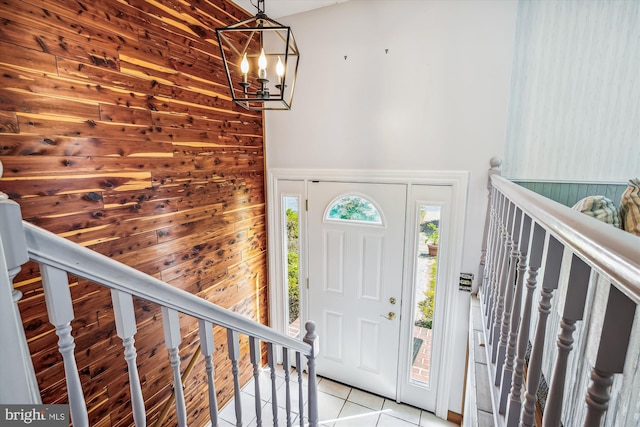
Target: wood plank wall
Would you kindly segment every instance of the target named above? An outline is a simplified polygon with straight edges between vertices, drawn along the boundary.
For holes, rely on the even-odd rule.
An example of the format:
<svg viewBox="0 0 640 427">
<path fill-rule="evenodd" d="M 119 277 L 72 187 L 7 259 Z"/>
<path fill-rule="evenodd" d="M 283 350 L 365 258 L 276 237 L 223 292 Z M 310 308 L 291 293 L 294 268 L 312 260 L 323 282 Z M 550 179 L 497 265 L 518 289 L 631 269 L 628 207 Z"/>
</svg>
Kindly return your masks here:
<svg viewBox="0 0 640 427">
<path fill-rule="evenodd" d="M 247 14 L 224 0 L 1 0 L 0 13 L 0 157 L 5 169 L 0 188 L 20 204 L 26 220 L 204 298 L 264 323 L 268 322 L 263 138 L 262 115 L 241 109 L 230 102 L 214 29 L 245 18 Z M 76 320 L 72 323 L 76 352 L 92 426 L 132 425 L 126 369 L 121 341 L 117 338 L 109 292 L 89 282 L 70 277 Z M 16 285 L 24 294 L 20 306 L 44 403 L 64 403 L 67 399 L 57 338 L 47 318 L 38 266 L 29 262 L 16 279 Z M 158 307 L 136 300 L 138 361 L 150 424 L 154 424 L 171 391 L 171 376 Z M 201 356 L 185 387 L 189 425 L 205 425 L 208 420 L 205 367 Z M 218 399 L 223 404 L 232 394 L 224 331 L 215 332 Z M 198 346 L 196 323 L 182 316 L 182 367 L 183 371 Z M 176 425 L 173 410 L 163 425 Z M 248 366 L 245 339 L 242 365 Z"/>
</svg>

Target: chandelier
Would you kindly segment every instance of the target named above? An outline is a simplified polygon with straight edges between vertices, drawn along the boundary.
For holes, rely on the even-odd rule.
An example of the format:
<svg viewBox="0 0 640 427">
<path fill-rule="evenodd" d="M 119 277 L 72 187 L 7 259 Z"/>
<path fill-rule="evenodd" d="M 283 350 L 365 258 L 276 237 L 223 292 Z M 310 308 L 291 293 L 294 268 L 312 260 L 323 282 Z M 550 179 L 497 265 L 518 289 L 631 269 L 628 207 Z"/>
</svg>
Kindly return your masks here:
<svg viewBox="0 0 640 427">
<path fill-rule="evenodd" d="M 249 110 L 290 110 L 299 60 L 299 51 L 290 28 L 268 18 L 264 12 L 264 0 L 257 0 L 257 14 L 251 18 L 223 28 L 216 29 L 219 46 L 226 73 L 231 94 L 234 102 Z"/>
</svg>

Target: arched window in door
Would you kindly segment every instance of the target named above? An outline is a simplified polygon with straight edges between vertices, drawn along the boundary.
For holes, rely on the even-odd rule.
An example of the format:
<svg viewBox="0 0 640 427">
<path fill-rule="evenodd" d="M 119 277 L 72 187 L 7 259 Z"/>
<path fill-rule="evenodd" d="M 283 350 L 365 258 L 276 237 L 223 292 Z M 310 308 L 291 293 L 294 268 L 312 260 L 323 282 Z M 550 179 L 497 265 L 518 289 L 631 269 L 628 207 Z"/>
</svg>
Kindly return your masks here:
<svg viewBox="0 0 640 427">
<path fill-rule="evenodd" d="M 325 220 L 330 221 L 341 221 L 365 223 L 376 225 L 383 225 L 383 221 L 380 212 L 373 202 L 362 196 L 358 195 L 345 195 L 334 200 L 328 207 L 325 213 Z"/>
</svg>

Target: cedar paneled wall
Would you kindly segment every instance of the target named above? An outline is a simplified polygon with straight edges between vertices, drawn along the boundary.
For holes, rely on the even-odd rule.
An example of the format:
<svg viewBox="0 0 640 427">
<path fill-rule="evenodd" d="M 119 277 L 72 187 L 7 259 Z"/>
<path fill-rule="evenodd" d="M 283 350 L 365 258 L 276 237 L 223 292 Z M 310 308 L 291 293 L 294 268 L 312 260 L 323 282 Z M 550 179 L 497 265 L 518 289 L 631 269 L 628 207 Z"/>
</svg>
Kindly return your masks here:
<svg viewBox="0 0 640 427">
<path fill-rule="evenodd" d="M 242 110 L 230 101 L 214 29 L 245 18 L 246 13 L 224 0 L 3 0 L 0 12 L 0 157 L 5 169 L 0 188 L 20 204 L 26 220 L 246 316 L 268 323 L 262 114 Z M 72 325 L 78 363 L 92 426 L 132 425 L 126 369 L 121 340 L 117 338 L 109 292 L 87 281 L 69 277 L 76 318 Z M 64 403 L 67 399 L 56 335 L 47 318 L 38 266 L 29 262 L 15 280 L 23 295 L 20 305 L 44 403 Z M 158 308 L 139 299 L 136 303 L 138 362 L 150 426 L 156 421 L 171 392 L 171 374 Z M 208 420 L 204 364 L 201 355 L 185 386 L 189 425 L 204 425 Z M 233 394 L 224 331 L 215 332 L 218 398 L 222 404 Z M 183 340 L 181 354 L 183 371 L 197 350 L 197 323 L 181 316 Z M 163 425 L 176 425 L 173 408 Z M 243 365 L 248 365 L 245 340 Z"/>
</svg>

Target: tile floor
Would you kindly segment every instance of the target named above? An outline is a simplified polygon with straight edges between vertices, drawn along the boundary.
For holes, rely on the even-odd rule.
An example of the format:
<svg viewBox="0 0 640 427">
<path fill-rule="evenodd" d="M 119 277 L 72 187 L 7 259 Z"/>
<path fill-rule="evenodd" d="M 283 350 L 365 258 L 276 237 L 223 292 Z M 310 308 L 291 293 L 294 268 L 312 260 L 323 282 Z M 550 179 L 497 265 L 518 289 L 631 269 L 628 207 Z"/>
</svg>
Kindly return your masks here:
<svg viewBox="0 0 640 427">
<path fill-rule="evenodd" d="M 431 413 L 353 388 L 344 385 L 325 378 L 318 379 L 320 425 L 328 427 L 429 427 L 454 426 L 455 424 L 439 419 Z M 260 395 L 262 404 L 262 421 L 264 427 L 273 425 L 270 372 L 268 368 L 263 370 L 259 378 Z M 255 384 L 253 379 L 241 391 L 241 404 L 243 411 L 243 425 L 250 427 L 256 426 L 255 396 Z M 283 370 L 278 369 L 276 379 L 276 400 L 278 404 L 278 426 L 286 426 L 285 396 L 286 390 Z M 236 426 L 235 405 L 232 399 L 219 413 L 219 426 L 224 427 Z M 298 395 L 297 378 L 294 372 L 291 377 L 291 384 L 292 425 L 298 426 Z M 305 386 L 303 394 L 306 403 L 307 391 Z M 306 384 L 306 378 L 302 383 Z"/>
</svg>

